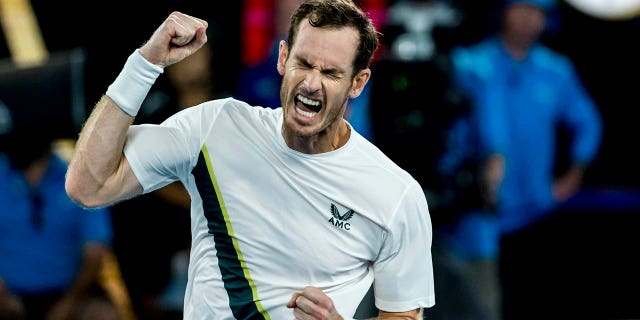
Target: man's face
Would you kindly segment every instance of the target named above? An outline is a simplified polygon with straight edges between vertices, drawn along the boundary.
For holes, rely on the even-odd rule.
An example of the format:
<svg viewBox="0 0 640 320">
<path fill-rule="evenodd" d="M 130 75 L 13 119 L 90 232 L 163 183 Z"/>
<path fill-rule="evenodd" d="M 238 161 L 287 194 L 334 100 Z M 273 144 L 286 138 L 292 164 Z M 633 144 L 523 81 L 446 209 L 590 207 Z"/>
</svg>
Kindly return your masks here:
<svg viewBox="0 0 640 320">
<path fill-rule="evenodd" d="M 354 78 L 352 77 L 353 69 L 352 64 L 358 44 L 358 34 L 353 28 L 332 29 L 314 28 L 305 19 L 300 25 L 298 34 L 293 47 L 289 48 L 285 42 L 281 42 L 278 63 L 278 71 L 283 77 L 280 94 L 284 115 L 284 122 L 285 130 L 299 137 L 312 137 L 327 131 L 331 132 L 336 129 L 343 116 L 348 98 L 354 98 L 358 96 L 369 78 L 370 69 L 363 70 Z"/>
<path fill-rule="evenodd" d="M 518 3 L 510 5 L 506 10 L 505 15 L 505 30 L 510 36 L 518 39 L 523 42 L 530 43 L 536 42 L 543 31 L 546 23 L 546 16 L 544 11 L 540 8 L 534 5 L 526 3 Z"/>
</svg>

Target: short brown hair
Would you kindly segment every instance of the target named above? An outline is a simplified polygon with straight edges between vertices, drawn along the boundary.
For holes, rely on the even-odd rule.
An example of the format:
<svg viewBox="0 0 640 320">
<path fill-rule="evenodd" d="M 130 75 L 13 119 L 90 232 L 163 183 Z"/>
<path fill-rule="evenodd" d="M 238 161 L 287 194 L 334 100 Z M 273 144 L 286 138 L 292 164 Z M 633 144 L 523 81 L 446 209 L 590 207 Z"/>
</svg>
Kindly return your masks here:
<svg viewBox="0 0 640 320">
<path fill-rule="evenodd" d="M 379 44 L 379 34 L 376 30 L 372 21 L 352 0 L 306 0 L 300 4 L 293 14 L 290 22 L 287 40 L 290 48 L 293 47 L 300 23 L 306 18 L 313 27 L 322 28 L 331 28 L 352 27 L 357 30 L 360 36 L 358 47 L 354 59 L 352 63 L 354 71 L 352 77 L 362 70 L 368 68 L 375 52 Z"/>
</svg>

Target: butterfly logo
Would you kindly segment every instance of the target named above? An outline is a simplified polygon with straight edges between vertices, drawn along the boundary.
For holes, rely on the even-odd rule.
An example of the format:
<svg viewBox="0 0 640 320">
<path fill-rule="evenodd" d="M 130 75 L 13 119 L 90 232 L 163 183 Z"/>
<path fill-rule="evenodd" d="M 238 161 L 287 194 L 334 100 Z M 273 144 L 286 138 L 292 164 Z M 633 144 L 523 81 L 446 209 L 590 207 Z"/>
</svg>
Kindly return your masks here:
<svg viewBox="0 0 640 320">
<path fill-rule="evenodd" d="M 346 230 L 350 230 L 351 225 L 348 221 L 354 216 L 355 212 L 354 210 L 350 209 L 346 212 L 341 215 L 336 205 L 332 203 L 330 209 L 332 217 L 328 221 L 335 226 Z"/>
</svg>

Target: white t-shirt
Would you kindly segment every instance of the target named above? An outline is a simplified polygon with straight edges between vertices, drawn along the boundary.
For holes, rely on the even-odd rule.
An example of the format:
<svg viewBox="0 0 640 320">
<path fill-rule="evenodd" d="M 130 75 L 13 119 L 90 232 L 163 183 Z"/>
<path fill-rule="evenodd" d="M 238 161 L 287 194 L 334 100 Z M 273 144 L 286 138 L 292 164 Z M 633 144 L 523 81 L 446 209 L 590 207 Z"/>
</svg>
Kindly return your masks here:
<svg viewBox="0 0 640 320">
<path fill-rule="evenodd" d="M 145 192 L 150 192 L 176 180 L 181 180 L 191 195 L 192 245 L 184 311 L 185 319 L 291 319 L 293 311 L 285 307 L 292 294 L 310 285 L 318 287 L 332 298 L 339 313 L 346 318 L 351 317 L 373 281 L 377 308 L 388 311 L 404 311 L 435 304 L 431 255 L 432 230 L 426 199 L 421 187 L 408 173 L 397 166 L 372 144 L 353 130 L 347 144 L 335 151 L 312 155 L 298 152 L 287 147 L 281 133 L 283 110 L 255 107 L 231 98 L 208 102 L 180 111 L 160 125 L 135 125 L 130 128 L 125 154 Z"/>
</svg>

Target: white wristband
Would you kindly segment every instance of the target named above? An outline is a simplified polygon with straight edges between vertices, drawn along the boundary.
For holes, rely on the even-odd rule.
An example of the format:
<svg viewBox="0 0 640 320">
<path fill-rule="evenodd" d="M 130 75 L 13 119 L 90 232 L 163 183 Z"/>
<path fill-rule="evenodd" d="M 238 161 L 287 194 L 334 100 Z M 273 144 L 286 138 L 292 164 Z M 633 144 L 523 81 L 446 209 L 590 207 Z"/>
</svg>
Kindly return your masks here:
<svg viewBox="0 0 640 320">
<path fill-rule="evenodd" d="M 123 111 L 132 116 L 136 116 L 145 98 L 155 81 L 164 70 L 162 67 L 153 64 L 148 61 L 139 53 L 139 49 L 136 49 L 128 58 L 123 68 L 118 76 L 115 80 L 108 88 L 106 93 Z"/>
</svg>

